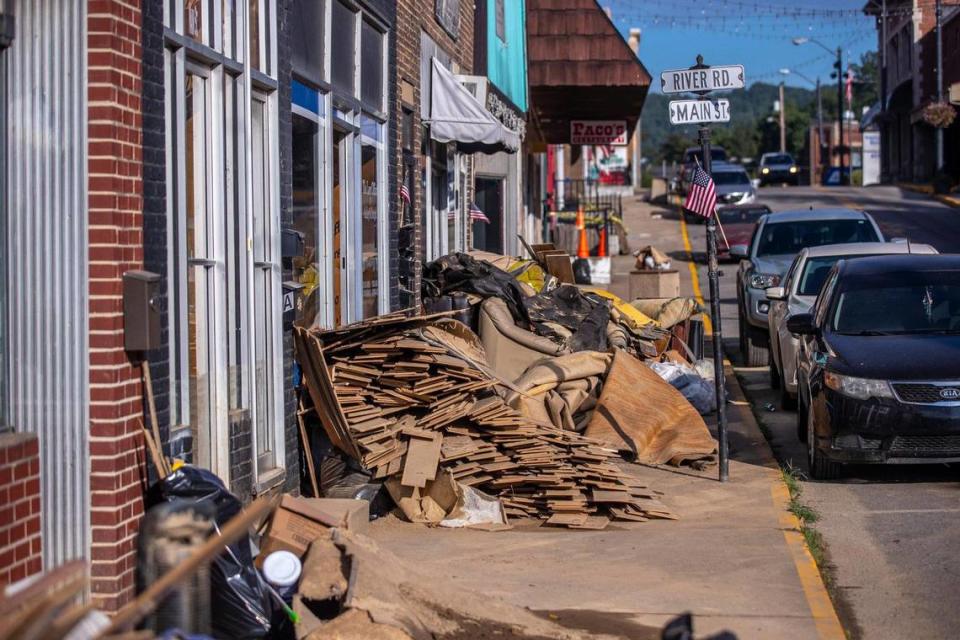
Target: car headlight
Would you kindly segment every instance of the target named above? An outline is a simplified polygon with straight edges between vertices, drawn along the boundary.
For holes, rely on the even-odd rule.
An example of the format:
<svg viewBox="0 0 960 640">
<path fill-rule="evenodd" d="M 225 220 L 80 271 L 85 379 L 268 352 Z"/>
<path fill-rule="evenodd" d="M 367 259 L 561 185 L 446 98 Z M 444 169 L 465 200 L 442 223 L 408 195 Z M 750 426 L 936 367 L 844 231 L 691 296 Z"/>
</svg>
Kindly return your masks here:
<svg viewBox="0 0 960 640">
<path fill-rule="evenodd" d="M 750 276 L 749 287 L 756 289 L 766 289 L 772 287 L 778 286 L 781 278 L 778 274 L 773 274 L 755 273 Z"/>
<path fill-rule="evenodd" d="M 858 399 L 865 400 L 872 397 L 877 398 L 895 398 L 888 382 L 883 380 L 875 380 L 842 375 L 829 371 L 824 372 L 824 382 L 826 386 L 842 394 Z"/>
<path fill-rule="evenodd" d="M 798 172 L 798 167 L 794 166 L 792 166 L 789 168 L 789 172 L 792 174 L 794 174 Z"/>
<path fill-rule="evenodd" d="M 764 174 L 768 174 L 770 171 L 771 170 L 767 167 L 765 167 L 761 169 L 761 172 Z"/>
</svg>

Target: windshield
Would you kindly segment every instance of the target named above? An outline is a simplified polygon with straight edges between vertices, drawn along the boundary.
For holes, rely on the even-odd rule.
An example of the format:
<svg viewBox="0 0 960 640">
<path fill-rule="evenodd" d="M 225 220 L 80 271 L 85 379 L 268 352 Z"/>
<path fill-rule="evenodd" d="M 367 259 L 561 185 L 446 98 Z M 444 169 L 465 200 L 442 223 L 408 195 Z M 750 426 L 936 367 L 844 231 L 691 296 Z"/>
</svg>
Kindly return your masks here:
<svg viewBox="0 0 960 640">
<path fill-rule="evenodd" d="M 768 208 L 762 207 L 757 208 L 737 209 L 721 209 L 719 212 L 719 217 L 721 224 L 749 224 L 756 223 L 760 217 L 770 212 Z"/>
<path fill-rule="evenodd" d="M 844 219 L 840 220 L 809 220 L 768 224 L 764 226 L 763 232 L 758 241 L 757 256 L 776 255 L 789 255 L 797 253 L 804 248 L 832 244 L 836 244 L 880 241 L 872 225 L 865 219 Z"/>
<path fill-rule="evenodd" d="M 854 288 L 844 291 L 840 294 L 834 315 L 833 329 L 838 333 L 852 335 L 947 333 L 960 334 L 960 279 L 955 272 L 905 274 L 906 278 L 895 278 L 895 282 L 885 284 L 884 279 L 877 279 L 863 283 L 854 283 Z"/>
<path fill-rule="evenodd" d="M 776 165 L 785 164 L 795 164 L 791 156 L 784 154 L 775 155 L 767 156 L 763 161 L 764 164 L 778 164 Z"/>
<path fill-rule="evenodd" d="M 721 148 L 712 148 L 710 153 L 712 162 L 714 163 L 727 161 L 727 156 L 725 150 Z M 700 149 L 695 151 L 687 151 L 684 163 L 693 163 L 699 159 L 702 165 L 702 157 Z"/>
<path fill-rule="evenodd" d="M 812 296 L 816 296 L 819 292 L 831 269 L 836 262 L 841 259 L 856 259 L 868 257 L 875 254 L 858 254 L 853 256 L 830 256 L 811 258 L 807 261 L 797 289 L 797 295 Z"/>
<path fill-rule="evenodd" d="M 716 185 L 749 185 L 750 183 L 749 179 L 746 173 L 741 171 L 723 171 L 721 172 L 715 172 L 712 177 Z"/>
</svg>

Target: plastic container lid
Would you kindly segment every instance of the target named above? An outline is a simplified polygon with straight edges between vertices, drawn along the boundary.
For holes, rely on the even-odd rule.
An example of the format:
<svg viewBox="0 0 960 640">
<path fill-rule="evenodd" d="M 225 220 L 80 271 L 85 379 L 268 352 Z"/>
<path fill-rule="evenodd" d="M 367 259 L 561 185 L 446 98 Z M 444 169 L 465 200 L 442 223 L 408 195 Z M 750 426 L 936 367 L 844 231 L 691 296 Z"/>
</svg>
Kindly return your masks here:
<svg viewBox="0 0 960 640">
<path fill-rule="evenodd" d="M 296 585 L 301 575 L 302 567 L 300 559 L 294 554 L 285 550 L 279 550 L 268 555 L 264 560 L 262 570 L 264 576 L 269 583 L 277 587 L 286 587 Z"/>
</svg>

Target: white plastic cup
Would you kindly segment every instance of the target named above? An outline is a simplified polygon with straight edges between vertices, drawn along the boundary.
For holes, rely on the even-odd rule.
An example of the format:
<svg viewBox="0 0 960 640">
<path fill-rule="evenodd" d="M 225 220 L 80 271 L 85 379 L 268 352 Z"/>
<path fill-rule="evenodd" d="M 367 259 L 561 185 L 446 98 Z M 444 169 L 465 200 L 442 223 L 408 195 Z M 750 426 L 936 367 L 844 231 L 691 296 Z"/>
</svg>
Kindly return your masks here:
<svg viewBox="0 0 960 640">
<path fill-rule="evenodd" d="M 300 559 L 294 553 L 284 550 L 279 550 L 268 555 L 264 560 L 262 567 L 262 572 L 267 582 L 274 587 L 283 600 L 290 606 L 301 576 L 302 566 Z"/>
</svg>

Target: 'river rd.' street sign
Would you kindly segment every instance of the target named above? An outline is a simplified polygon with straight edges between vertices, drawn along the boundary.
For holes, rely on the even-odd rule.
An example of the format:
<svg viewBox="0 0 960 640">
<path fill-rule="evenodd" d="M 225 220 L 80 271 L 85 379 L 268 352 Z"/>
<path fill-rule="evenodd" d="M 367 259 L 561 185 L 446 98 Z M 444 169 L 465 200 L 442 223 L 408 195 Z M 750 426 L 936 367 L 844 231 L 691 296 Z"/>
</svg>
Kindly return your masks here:
<svg viewBox="0 0 960 640">
<path fill-rule="evenodd" d="M 730 122 L 729 100 L 719 99 L 714 102 L 705 99 L 701 100 L 678 100 L 669 102 L 670 124 L 675 125 L 707 123 Z"/>
<path fill-rule="evenodd" d="M 669 70 L 661 73 L 661 89 L 663 93 L 668 94 L 693 92 L 694 93 L 722 90 L 731 90 L 745 88 L 743 65 L 724 65 L 699 69 L 695 68 L 689 69 Z"/>
</svg>

